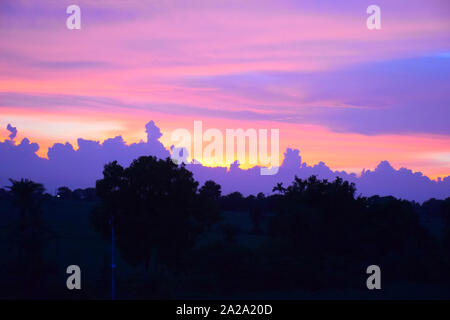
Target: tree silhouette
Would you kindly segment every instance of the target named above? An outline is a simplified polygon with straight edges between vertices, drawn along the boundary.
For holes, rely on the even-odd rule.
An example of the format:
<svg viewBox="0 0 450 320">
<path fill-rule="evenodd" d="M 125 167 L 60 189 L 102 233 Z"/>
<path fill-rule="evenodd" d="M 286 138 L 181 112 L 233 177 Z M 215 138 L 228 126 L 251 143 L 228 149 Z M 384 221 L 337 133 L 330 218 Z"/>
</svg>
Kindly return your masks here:
<svg viewBox="0 0 450 320">
<path fill-rule="evenodd" d="M 213 181 L 209 180 L 205 182 L 205 183 L 200 189 L 199 191 L 200 195 L 213 201 L 218 201 L 221 195 L 221 186 Z"/>
<path fill-rule="evenodd" d="M 59 187 L 57 191 L 57 196 L 61 198 L 62 199 L 68 199 L 72 198 L 72 190 L 69 188 L 65 186 L 61 186 L 63 187 Z"/>
<path fill-rule="evenodd" d="M 92 219 L 97 229 L 105 236 L 109 236 L 109 220 L 114 217 L 117 247 L 126 261 L 132 264 L 142 264 L 152 271 L 156 271 L 161 265 L 172 266 L 176 265 L 187 249 L 192 247 L 197 236 L 203 229 L 204 225 L 199 217 L 201 213 L 200 197 L 197 193 L 198 183 L 193 179 L 192 174 L 182 166 L 178 166 L 169 159 L 160 160 L 155 157 L 150 156 L 137 158 L 129 167 L 125 169 L 115 162 L 106 165 L 103 172 L 104 178 L 97 181 L 96 190 L 103 203 L 92 212 Z"/>
<path fill-rule="evenodd" d="M 12 185 L 5 188 L 9 189 L 13 197 L 14 204 L 19 210 L 19 212 L 22 217 L 29 216 L 38 212 L 41 198 L 45 190 L 43 185 L 32 181 L 27 179 L 22 179 L 19 181 L 13 179 L 9 179 Z"/>
<path fill-rule="evenodd" d="M 220 207 L 219 200 L 221 196 L 221 186 L 213 181 L 209 179 L 199 190 L 202 208 L 200 210 L 198 214 L 198 218 L 206 227 L 208 230 L 215 223 L 221 219 L 220 212 Z"/>
<path fill-rule="evenodd" d="M 17 257 L 15 263 L 14 270 L 21 281 L 31 286 L 39 286 L 42 282 L 49 268 L 44 261 L 43 256 L 43 250 L 46 243 L 50 237 L 50 233 L 42 219 L 41 203 L 45 189 L 43 185 L 27 179 L 21 179 L 19 182 L 10 178 L 11 186 L 6 187 L 10 190 L 12 197 L 14 206 L 18 209 L 19 213 L 18 218 L 13 228 L 14 234 L 12 246 L 17 249 Z"/>
<path fill-rule="evenodd" d="M 329 285 L 333 282 L 328 278 L 328 284 L 323 283 L 319 270 L 325 270 L 331 263 L 346 269 L 334 274 L 328 271 L 328 276 L 334 279 L 335 284 L 344 285 L 347 278 L 370 261 L 375 261 L 389 270 L 384 279 L 395 278 L 409 281 L 434 277 L 432 263 L 435 271 L 439 270 L 438 248 L 429 233 L 419 222 L 418 216 L 414 210 L 416 204 L 391 197 L 382 197 L 376 196 L 369 198 L 355 197 L 355 185 L 339 178 L 332 182 L 312 176 L 305 181 L 296 177 L 281 197 L 280 208 L 270 226 L 273 235 L 284 240 L 284 254 L 300 261 L 309 261 L 304 268 L 309 268 L 309 275 L 306 271 L 303 280 L 305 285 L 318 287 Z M 408 273 L 401 272 L 408 269 Z"/>
<path fill-rule="evenodd" d="M 223 210 L 237 211 L 246 210 L 246 204 L 245 199 L 241 193 L 239 192 L 233 192 L 227 195 L 226 195 L 221 198 L 221 205 Z"/>
<path fill-rule="evenodd" d="M 286 193 L 284 192 L 286 192 L 286 188 L 283 187 L 283 183 L 277 183 L 277 184 L 274 188 L 273 186 L 272 192 Z"/>
</svg>

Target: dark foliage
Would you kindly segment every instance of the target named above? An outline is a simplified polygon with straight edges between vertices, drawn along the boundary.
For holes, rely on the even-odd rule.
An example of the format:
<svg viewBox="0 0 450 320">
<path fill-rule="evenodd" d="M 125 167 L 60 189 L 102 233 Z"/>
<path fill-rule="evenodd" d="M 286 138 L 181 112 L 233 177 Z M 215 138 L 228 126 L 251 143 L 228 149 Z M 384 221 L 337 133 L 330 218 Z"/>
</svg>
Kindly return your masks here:
<svg viewBox="0 0 450 320">
<path fill-rule="evenodd" d="M 184 253 L 195 244 L 196 237 L 203 229 L 206 220 L 201 199 L 197 193 L 198 183 L 193 179 L 192 174 L 183 167 L 176 166 L 170 159 L 160 160 L 150 156 L 137 158 L 128 168 L 123 168 L 115 162 L 106 165 L 103 173 L 105 178 L 97 181 L 96 189 L 102 204 L 93 212 L 92 219 L 98 230 L 105 236 L 109 236 L 110 225 L 113 221 L 116 232 L 117 246 L 124 258 L 131 264 L 144 264 L 147 268 L 152 267 L 152 271 L 163 265 L 175 266 Z"/>
<path fill-rule="evenodd" d="M 123 261 L 118 270 L 128 269 L 128 273 L 117 272 L 118 291 L 124 296 L 134 298 L 226 297 L 237 298 L 254 294 L 271 298 L 274 292 L 282 292 L 284 297 L 293 297 L 300 292 L 325 294 L 333 291 L 365 293 L 366 267 L 373 264 L 381 266 L 383 288 L 392 288 L 396 284 L 401 285 L 405 293 L 411 285 L 437 288 L 450 287 L 450 198 L 443 200 L 431 199 L 421 204 L 388 197 L 367 197 L 355 196 L 355 185 L 339 178 L 333 181 L 321 180 L 314 176 L 304 180 L 297 178 L 288 186 L 277 184 L 272 195 L 266 196 L 262 193 L 245 197 L 238 192 L 222 196 L 221 186 L 212 181 L 207 181 L 200 188 L 189 171 L 168 159 L 160 160 L 154 157 L 139 157 L 127 169 L 114 162 L 105 165 L 102 179 L 97 181 L 96 188 L 71 190 L 66 187 L 59 188 L 56 197 L 45 195 L 43 185 L 27 180 L 15 181 L 6 189 L 0 189 L 0 201 L 12 205 L 13 215 L 8 220 L 6 239 L 14 250 L 11 260 L 0 265 L 0 271 L 11 273 L 26 293 L 24 297 L 53 296 L 48 292 L 59 292 L 50 288 L 60 286 L 60 282 L 42 287 L 48 271 L 44 252 L 51 234 L 43 221 L 42 203 L 46 201 L 63 206 L 72 206 L 77 203 L 89 209 L 91 223 L 103 238 L 103 248 L 98 282 L 107 290 L 110 277 L 109 256 L 111 228 L 115 230 L 117 248 Z M 76 243 L 80 250 L 101 243 L 100 239 Z M 97 298 L 97 292 L 79 295 L 79 298 Z M 144 267 L 145 276 L 138 272 L 140 266 Z M 89 223 L 76 232 L 82 234 Z M 420 289 L 416 289 L 418 295 L 423 294 Z M 442 296 L 450 295 L 449 289 Z"/>
<path fill-rule="evenodd" d="M 98 200 L 98 199 L 95 188 L 77 189 L 73 190 L 73 191 L 69 188 L 65 186 L 58 188 L 57 193 L 57 197 L 66 200 L 77 200 L 90 201 L 94 201 Z"/>
<path fill-rule="evenodd" d="M 11 258 L 10 264 L 7 265 L 7 272 L 11 276 L 11 280 L 16 282 L 20 288 L 20 286 L 28 287 L 30 291 L 35 292 L 45 281 L 50 269 L 44 257 L 44 250 L 47 243 L 51 239 L 52 235 L 42 218 L 41 204 L 44 198 L 44 186 L 27 179 L 16 180 L 10 179 L 11 185 L 6 188 L 9 189 L 9 197 L 12 201 L 16 212 L 12 217 L 8 226 L 8 230 L 10 242 L 8 242 Z"/>
</svg>

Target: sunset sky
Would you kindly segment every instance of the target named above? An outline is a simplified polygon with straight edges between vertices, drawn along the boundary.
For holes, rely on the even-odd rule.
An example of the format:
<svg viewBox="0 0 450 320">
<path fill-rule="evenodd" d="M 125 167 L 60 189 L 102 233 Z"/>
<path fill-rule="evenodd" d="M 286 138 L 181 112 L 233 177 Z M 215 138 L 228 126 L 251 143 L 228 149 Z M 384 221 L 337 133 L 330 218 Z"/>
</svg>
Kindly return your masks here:
<svg viewBox="0 0 450 320">
<path fill-rule="evenodd" d="M 388 160 L 395 168 L 407 167 L 433 178 L 450 176 L 450 2 L 446 0 L 370 1 L 300 0 L 248 0 L 64 1 L 6 1 L 0 3 L 0 141 L 8 137 L 7 124 L 11 123 L 19 132 L 16 141 L 26 137 L 40 145 L 39 156 L 46 156 L 47 148 L 56 142 L 69 142 L 75 145 L 78 137 L 100 141 L 121 134 L 129 144 L 146 138 L 145 124 L 152 119 L 164 134 L 161 140 L 168 148 L 171 144 L 170 133 L 177 128 L 193 129 L 193 120 L 202 120 L 204 128 L 280 129 L 280 154 L 288 147 L 299 149 L 303 160 L 310 164 L 323 161 L 333 169 L 355 172 L 374 167 L 382 160 Z M 67 30 L 66 7 L 75 3 L 81 7 L 81 30 Z M 377 4 L 381 9 L 381 30 L 367 30 L 367 6 Z"/>
</svg>

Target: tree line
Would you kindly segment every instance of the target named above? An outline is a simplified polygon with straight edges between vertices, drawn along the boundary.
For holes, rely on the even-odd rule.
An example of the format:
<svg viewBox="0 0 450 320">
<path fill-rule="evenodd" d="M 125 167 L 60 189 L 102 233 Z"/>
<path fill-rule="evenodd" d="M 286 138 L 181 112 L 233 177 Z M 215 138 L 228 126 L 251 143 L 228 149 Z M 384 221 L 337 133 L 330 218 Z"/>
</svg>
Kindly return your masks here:
<svg viewBox="0 0 450 320">
<path fill-rule="evenodd" d="M 421 283 L 429 285 L 450 284 L 450 277 L 447 272 L 450 266 L 450 198 L 443 200 L 430 199 L 422 204 L 389 197 L 365 197 L 356 194 L 355 185 L 339 178 L 330 181 L 312 176 L 307 179 L 295 178 L 289 187 L 280 183 L 273 187 L 274 194 L 267 196 L 261 193 L 245 197 L 238 192 L 222 195 L 220 185 L 210 180 L 201 186 L 184 166 L 174 164 L 171 160 L 145 156 L 135 160 L 126 169 L 114 161 L 105 165 L 102 179 L 98 180 L 95 188 L 71 190 L 66 187 L 59 188 L 56 196 L 46 195 L 44 185 L 26 179 L 10 181 L 12 185 L 0 190 L 0 200 L 9 201 L 14 209 L 8 230 L 15 253 L 10 261 L 4 261 L 3 266 L 8 266 L 20 275 L 20 284 L 31 291 L 36 290 L 51 270 L 42 252 L 47 242 L 56 241 L 42 218 L 42 202 L 50 201 L 84 201 L 92 203 L 90 220 L 95 229 L 106 241 L 110 241 L 112 223 L 115 230 L 115 244 L 121 257 L 131 266 L 145 268 L 148 281 L 144 282 L 143 297 L 172 297 L 177 290 L 231 295 L 247 292 L 294 292 L 298 290 L 363 289 L 365 276 L 364 269 L 374 263 L 382 268 L 384 281 L 388 283 Z M 243 231 L 242 222 L 229 223 L 227 213 L 246 216 L 250 222 L 250 229 Z M 443 228 L 440 234 L 423 224 L 423 218 L 432 218 Z"/>
</svg>

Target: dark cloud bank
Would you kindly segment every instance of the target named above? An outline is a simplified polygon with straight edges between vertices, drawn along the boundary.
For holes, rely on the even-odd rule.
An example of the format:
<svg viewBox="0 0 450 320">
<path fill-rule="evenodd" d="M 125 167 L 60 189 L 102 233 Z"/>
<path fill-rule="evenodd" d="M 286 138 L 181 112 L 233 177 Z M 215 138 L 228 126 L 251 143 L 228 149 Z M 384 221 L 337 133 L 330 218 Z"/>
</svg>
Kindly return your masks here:
<svg viewBox="0 0 450 320">
<path fill-rule="evenodd" d="M 162 158 L 169 157 L 170 153 L 159 140 L 162 134 L 155 123 L 151 121 L 146 125 L 147 141 L 128 145 L 124 141 L 121 136 L 106 140 L 102 143 L 90 140 L 78 139 L 79 150 L 75 150 L 71 144 L 54 144 L 48 151 L 48 160 L 35 155 L 39 148 L 38 144 L 32 143 L 26 138 L 17 144 L 14 140 L 17 133 L 16 129 L 8 124 L 8 129 L 11 133 L 10 138 L 0 143 L 0 187 L 8 185 L 8 179 L 28 178 L 45 184 L 48 191 L 53 194 L 59 186 L 67 186 L 73 189 L 80 188 L 93 187 L 97 179 L 102 178 L 103 165 L 116 159 L 122 166 L 128 166 L 134 158 L 145 155 L 152 155 Z M 259 167 L 243 170 L 236 164 L 232 165 L 229 171 L 225 168 L 211 168 L 196 164 L 190 164 L 186 167 L 193 172 L 196 179 L 202 184 L 207 180 L 211 179 L 222 185 L 222 189 L 225 194 L 235 191 L 239 191 L 245 195 L 261 192 L 270 194 L 274 185 L 280 181 L 289 186 L 295 175 L 301 178 L 306 178 L 312 175 L 331 180 L 338 176 L 356 184 L 358 193 L 366 196 L 377 195 L 383 196 L 390 195 L 400 198 L 421 202 L 433 198 L 442 199 L 450 196 L 450 175 L 438 181 L 431 180 L 420 172 L 414 172 L 405 168 L 395 170 L 387 161 L 383 161 L 373 170 L 364 171 L 359 178 L 355 174 L 342 171 L 333 171 L 322 162 L 311 167 L 303 162 L 298 150 L 286 149 L 285 158 L 276 175 L 261 177 Z"/>
</svg>

